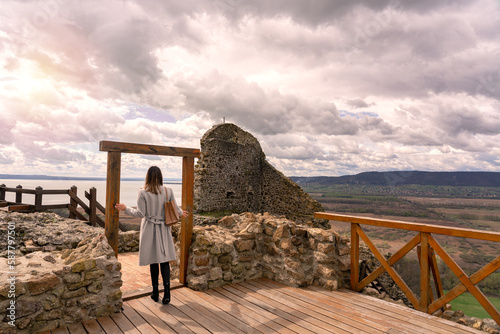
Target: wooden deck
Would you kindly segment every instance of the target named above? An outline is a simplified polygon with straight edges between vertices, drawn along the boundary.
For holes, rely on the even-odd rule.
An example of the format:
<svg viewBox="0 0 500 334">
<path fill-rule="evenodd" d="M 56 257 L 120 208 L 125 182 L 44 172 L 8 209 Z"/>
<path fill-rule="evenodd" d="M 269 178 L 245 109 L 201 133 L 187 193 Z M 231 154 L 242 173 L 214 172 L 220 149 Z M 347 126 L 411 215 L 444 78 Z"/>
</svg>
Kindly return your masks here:
<svg viewBox="0 0 500 334">
<path fill-rule="evenodd" d="M 185 287 L 172 290 L 172 302 L 166 306 L 154 302 L 148 297 L 125 301 L 123 312 L 58 329 L 44 333 L 145 333 L 312 333 L 479 333 L 484 333 L 473 329 L 411 309 L 347 290 L 330 291 L 315 287 L 301 288 L 291 288 L 264 278 L 228 285 L 203 292 L 197 292 Z"/>
</svg>

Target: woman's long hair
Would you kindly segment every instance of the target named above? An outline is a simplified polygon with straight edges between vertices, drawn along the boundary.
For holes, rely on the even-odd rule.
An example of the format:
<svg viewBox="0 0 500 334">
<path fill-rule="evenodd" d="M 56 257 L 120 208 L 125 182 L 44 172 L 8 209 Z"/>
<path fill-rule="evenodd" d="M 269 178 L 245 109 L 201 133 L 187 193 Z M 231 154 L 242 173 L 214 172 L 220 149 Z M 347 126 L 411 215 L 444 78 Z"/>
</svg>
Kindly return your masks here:
<svg viewBox="0 0 500 334">
<path fill-rule="evenodd" d="M 145 190 L 154 194 L 159 194 L 160 190 L 163 185 L 163 178 L 162 173 L 159 167 L 155 166 L 151 166 L 148 170 L 146 175 L 145 186 Z"/>
</svg>

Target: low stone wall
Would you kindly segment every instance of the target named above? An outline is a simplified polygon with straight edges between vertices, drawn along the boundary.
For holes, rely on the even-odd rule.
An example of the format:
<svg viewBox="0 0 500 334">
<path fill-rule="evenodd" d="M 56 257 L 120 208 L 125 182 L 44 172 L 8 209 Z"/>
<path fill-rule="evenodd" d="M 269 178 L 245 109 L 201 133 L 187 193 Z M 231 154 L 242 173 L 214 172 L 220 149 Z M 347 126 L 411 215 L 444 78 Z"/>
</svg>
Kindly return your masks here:
<svg viewBox="0 0 500 334">
<path fill-rule="evenodd" d="M 259 277 L 266 277 L 291 286 L 302 286 L 315 285 L 331 289 L 345 287 L 349 280 L 349 253 L 348 240 L 341 237 L 333 231 L 299 225 L 285 218 L 266 214 L 245 213 L 240 215 L 234 214 L 220 219 L 217 226 L 195 226 L 193 233 L 193 238 L 188 266 L 187 286 L 198 291 Z M 174 264 L 173 271 L 177 268 Z"/>
<path fill-rule="evenodd" d="M 45 252 L 37 251 L 16 259 L 14 264 L 7 266 L 8 270 L 0 272 L 0 333 L 33 333 L 53 329 L 64 324 L 79 322 L 101 316 L 119 312 L 122 306 L 121 277 L 121 265 L 116 258 L 104 235 L 100 235 L 81 241 L 76 249 L 68 249 L 61 252 Z"/>
<path fill-rule="evenodd" d="M 38 251 L 50 252 L 76 248 L 81 241 L 90 237 L 94 237 L 104 232 L 103 228 L 90 226 L 85 222 L 79 220 L 64 218 L 54 213 L 48 212 L 39 212 L 30 214 L 0 211 L 0 222 L 5 223 L 0 225 L 0 257 L 7 257 L 7 227 L 9 223 L 15 227 L 16 235 L 16 251 L 18 256 L 27 254 Z M 120 230 L 118 252 L 133 252 L 138 251 L 139 245 L 139 231 L 133 231 L 121 232 Z"/>
</svg>

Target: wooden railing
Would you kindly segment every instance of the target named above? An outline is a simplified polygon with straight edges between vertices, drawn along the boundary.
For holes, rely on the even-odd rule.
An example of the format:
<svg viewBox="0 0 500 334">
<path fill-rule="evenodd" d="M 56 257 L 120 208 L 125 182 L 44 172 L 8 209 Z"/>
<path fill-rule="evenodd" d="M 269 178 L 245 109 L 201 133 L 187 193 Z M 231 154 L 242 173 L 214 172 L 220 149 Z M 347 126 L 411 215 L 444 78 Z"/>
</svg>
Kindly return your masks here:
<svg viewBox="0 0 500 334">
<path fill-rule="evenodd" d="M 445 306 L 449 302 L 468 290 L 496 322 L 500 326 L 500 313 L 479 289 L 476 285 L 485 278 L 500 268 L 500 255 L 469 277 L 463 270 L 439 244 L 431 234 L 434 234 L 500 242 L 500 233 L 478 230 L 448 227 L 399 221 L 394 221 L 379 219 L 319 212 L 315 214 L 315 218 L 351 223 L 351 261 L 350 266 L 351 272 L 350 281 L 352 290 L 360 291 L 386 271 L 416 309 L 431 314 Z M 379 251 L 363 230 L 360 225 L 368 225 L 413 231 L 419 232 L 398 251 L 387 260 Z M 420 298 L 419 300 L 399 275 L 392 267 L 400 259 L 418 245 L 420 245 L 418 253 L 420 265 Z M 363 240 L 381 264 L 381 265 L 359 282 L 359 237 Z M 436 260 L 434 253 L 436 253 L 458 278 L 461 283 L 443 295 L 443 291 Z M 430 283 L 430 274 L 432 270 L 438 298 L 434 299 Z"/>
<path fill-rule="evenodd" d="M 89 202 L 89 206 L 77 196 L 77 187 L 73 185 L 70 189 L 56 190 L 44 190 L 41 186 L 34 189 L 23 189 L 21 184 L 14 188 L 10 188 L 3 184 L 0 187 L 0 207 L 8 207 L 9 211 L 37 212 L 52 209 L 69 209 L 69 218 L 73 219 L 77 218 L 84 221 L 88 221 L 93 226 L 98 226 L 105 227 L 105 223 L 97 214 L 98 209 L 104 216 L 106 210 L 97 200 L 96 188 L 92 187 L 89 192 L 85 191 L 85 196 Z M 43 195 L 69 195 L 69 203 L 59 204 L 53 204 L 43 205 Z M 23 204 L 23 194 L 30 194 L 35 195 L 34 204 Z M 14 202 L 6 201 L 4 196 L 9 192 L 16 193 Z M 78 204 L 85 212 L 89 216 L 88 220 L 78 209 Z M 127 231 L 121 223 L 118 227 L 123 231 Z"/>
</svg>

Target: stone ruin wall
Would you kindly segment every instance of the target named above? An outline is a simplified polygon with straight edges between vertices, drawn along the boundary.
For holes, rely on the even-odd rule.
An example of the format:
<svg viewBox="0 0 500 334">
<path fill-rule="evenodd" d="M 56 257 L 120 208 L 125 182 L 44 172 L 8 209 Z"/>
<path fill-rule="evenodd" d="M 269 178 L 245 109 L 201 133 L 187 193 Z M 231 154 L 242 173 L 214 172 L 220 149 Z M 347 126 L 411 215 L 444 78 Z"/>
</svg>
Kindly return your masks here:
<svg viewBox="0 0 500 334">
<path fill-rule="evenodd" d="M 191 247 L 188 268 L 187 284 L 192 289 L 203 290 L 260 277 L 265 277 L 292 286 L 300 286 L 317 285 L 331 290 L 348 286 L 350 263 L 348 239 L 340 237 L 335 231 L 298 225 L 286 218 L 268 214 L 256 214 L 247 212 L 242 214 L 233 214 L 220 219 L 216 225 L 196 226 L 193 232 L 193 242 Z"/>
<path fill-rule="evenodd" d="M 86 320 L 121 311 L 122 295 L 120 288 L 122 284 L 121 275 L 121 265 L 117 260 L 100 227 L 92 227 L 81 221 L 63 218 L 54 213 L 44 212 L 27 214 L 21 213 L 9 213 L 0 211 L 0 333 L 32 333 L 52 329 L 62 325 Z M 131 231 L 119 234 L 119 251 L 138 251 L 138 231 Z M 7 230 L 10 225 L 14 226 L 15 236 L 15 263 L 9 261 Z M 15 307 L 15 326 L 9 325 L 11 310 Z M 11 300 L 15 300 L 14 307 L 11 306 Z M 15 299 L 11 297 L 15 290 Z M 16 269 L 10 267 L 11 263 Z"/>
<path fill-rule="evenodd" d="M 284 215 L 297 220 L 307 215 L 310 221 L 313 212 L 324 211 L 320 203 L 314 200 L 297 185 L 277 170 L 267 161 L 259 143 L 254 136 L 233 124 L 226 123 L 213 126 L 201 139 L 201 156 L 195 169 L 195 180 L 194 203 L 196 212 L 211 212 L 224 211 L 241 213 L 242 212 L 251 212 L 258 213 L 269 212 L 273 214 Z"/>
<path fill-rule="evenodd" d="M 112 249 L 109 245 L 105 236 L 102 234 L 94 238 L 84 240 L 74 249 L 67 249 L 63 251 L 48 252 L 38 251 L 16 258 L 15 263 L 15 280 L 8 280 L 13 277 L 4 272 L 0 273 L 0 332 L 8 334 L 13 333 L 35 333 L 50 330 L 66 324 L 79 322 L 118 312 L 120 312 L 122 304 L 121 279 L 121 265 L 117 260 Z M 15 300 L 11 295 L 15 290 Z"/>
</svg>

